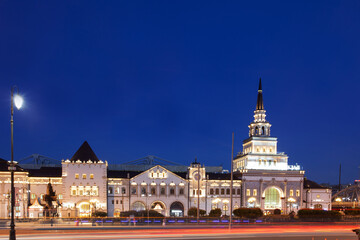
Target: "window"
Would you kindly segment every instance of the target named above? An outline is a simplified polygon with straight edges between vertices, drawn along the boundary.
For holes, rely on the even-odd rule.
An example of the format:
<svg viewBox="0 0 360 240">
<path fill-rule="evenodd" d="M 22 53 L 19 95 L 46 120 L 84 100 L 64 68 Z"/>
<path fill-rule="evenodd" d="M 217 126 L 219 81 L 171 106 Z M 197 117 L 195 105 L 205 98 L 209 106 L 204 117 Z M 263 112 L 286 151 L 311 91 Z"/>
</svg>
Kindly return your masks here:
<svg viewBox="0 0 360 240">
<path fill-rule="evenodd" d="M 87 178 L 86 174 L 82 174 L 82 179 L 86 179 Z"/>
<path fill-rule="evenodd" d="M 151 188 L 151 193 L 152 195 L 156 195 L 156 188 L 154 187 Z"/>
<path fill-rule="evenodd" d="M 112 200 L 112 204 L 114 204 L 114 200 Z"/>
<path fill-rule="evenodd" d="M 175 189 L 174 188 L 170 188 L 170 195 L 175 195 Z"/>
<path fill-rule="evenodd" d="M 232 192 L 232 194 L 235 195 L 235 189 L 233 187 Z"/>
<path fill-rule="evenodd" d="M 98 187 L 97 186 L 93 186 L 92 188 L 92 192 L 94 196 L 98 196 Z"/>
<path fill-rule="evenodd" d="M 240 195 L 240 188 L 238 188 L 237 191 L 237 195 Z"/>
<path fill-rule="evenodd" d="M 118 202 L 120 201 L 116 200 L 116 204 L 120 203 Z"/>
<path fill-rule="evenodd" d="M 79 179 L 79 174 L 77 172 L 75 175 L 75 179 Z"/>
<path fill-rule="evenodd" d="M 224 195 L 225 193 L 225 189 L 221 189 L 221 195 Z"/>
<path fill-rule="evenodd" d="M 119 194 L 120 190 L 118 186 L 115 190 L 115 194 Z"/>
<path fill-rule="evenodd" d="M 113 194 L 113 187 L 109 187 L 108 193 L 111 194 Z"/>
<path fill-rule="evenodd" d="M 250 196 L 250 189 L 246 189 L 246 196 Z"/>
<path fill-rule="evenodd" d="M 131 190 L 132 195 L 133 195 L 137 194 L 136 187 L 132 187 Z"/>
<path fill-rule="evenodd" d="M 58 196 L 58 199 L 63 199 L 63 197 L 60 193 Z"/>
<path fill-rule="evenodd" d="M 147 188 L 143 187 L 141 189 L 141 194 L 144 195 L 146 194 L 146 189 Z"/>
<path fill-rule="evenodd" d="M 161 195 L 165 195 L 165 188 L 163 187 L 161 187 L 160 193 Z"/>
<path fill-rule="evenodd" d="M 219 189 L 217 187 L 215 190 L 215 194 L 218 195 L 219 195 Z"/>
<path fill-rule="evenodd" d="M 230 189 L 228 187 L 226 190 L 226 195 L 230 195 Z"/>
<path fill-rule="evenodd" d="M 296 196 L 299 197 L 300 195 L 300 190 L 296 190 Z"/>
<path fill-rule="evenodd" d="M 94 174 L 90 174 L 90 179 L 94 179 Z"/>
<path fill-rule="evenodd" d="M 83 190 L 79 190 L 79 195 L 82 196 L 83 194 Z"/>
<path fill-rule="evenodd" d="M 180 188 L 179 193 L 179 195 L 184 195 L 184 188 Z"/>
<path fill-rule="evenodd" d="M 253 189 L 253 196 L 257 196 L 257 189 Z"/>
<path fill-rule="evenodd" d="M 126 194 L 126 188 L 124 187 L 122 187 L 122 194 Z"/>
<path fill-rule="evenodd" d="M 44 200 L 44 194 L 41 194 L 40 197 L 41 200 Z"/>
<path fill-rule="evenodd" d="M 223 210 L 226 211 L 228 210 L 228 205 L 226 204 L 224 205 L 223 206 Z"/>
<path fill-rule="evenodd" d="M 32 193 L 31 195 L 31 199 L 35 199 L 36 198 L 36 194 Z"/>
<path fill-rule="evenodd" d="M 72 191 L 72 195 L 75 196 L 77 195 L 76 190 L 77 189 L 73 189 Z"/>
<path fill-rule="evenodd" d="M 210 195 L 213 195 L 214 193 L 214 189 L 212 187 L 210 190 Z"/>
<path fill-rule="evenodd" d="M 294 193 L 292 188 L 290 191 L 290 196 L 293 196 Z"/>
</svg>

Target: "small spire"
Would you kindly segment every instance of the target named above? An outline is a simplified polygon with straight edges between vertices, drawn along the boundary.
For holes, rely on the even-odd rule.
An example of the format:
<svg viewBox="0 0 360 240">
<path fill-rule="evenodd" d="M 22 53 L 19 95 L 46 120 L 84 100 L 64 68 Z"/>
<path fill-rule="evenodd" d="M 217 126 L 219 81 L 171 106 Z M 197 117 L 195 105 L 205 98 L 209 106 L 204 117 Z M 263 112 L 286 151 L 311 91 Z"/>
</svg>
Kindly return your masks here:
<svg viewBox="0 0 360 240">
<path fill-rule="evenodd" d="M 258 92 L 257 103 L 256 110 L 264 110 L 263 99 L 262 94 L 262 90 L 261 77 L 259 80 L 259 87 Z"/>
</svg>

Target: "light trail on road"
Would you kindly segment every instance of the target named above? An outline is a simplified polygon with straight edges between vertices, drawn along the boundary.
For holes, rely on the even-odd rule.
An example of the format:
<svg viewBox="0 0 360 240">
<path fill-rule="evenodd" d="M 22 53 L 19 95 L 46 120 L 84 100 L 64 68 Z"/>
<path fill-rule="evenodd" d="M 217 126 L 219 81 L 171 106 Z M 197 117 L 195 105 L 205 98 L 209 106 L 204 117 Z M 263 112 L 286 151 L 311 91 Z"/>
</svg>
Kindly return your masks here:
<svg viewBox="0 0 360 240">
<path fill-rule="evenodd" d="M 65 239 L 70 240 L 99 240 L 132 239 L 136 240 L 149 239 L 174 240 L 181 239 L 200 239 L 204 240 L 209 239 L 225 239 L 229 240 L 234 239 L 264 239 L 268 240 L 273 239 L 288 239 L 325 240 L 357 240 L 357 236 L 351 230 L 359 227 L 356 225 L 318 225 L 314 226 L 308 225 L 278 225 L 274 226 L 264 225 L 258 226 L 246 226 L 239 228 L 235 228 L 230 230 L 226 228 L 213 228 L 213 227 L 197 229 L 192 228 L 188 229 L 184 228 L 172 229 L 165 228 L 161 229 L 138 229 L 134 228 L 120 229 L 84 228 L 80 227 L 71 229 L 59 229 L 39 230 L 23 229 L 17 231 L 17 240 L 24 240 L 46 239 L 53 240 Z M 0 240 L 8 239 L 8 230 L 0 230 Z"/>
</svg>

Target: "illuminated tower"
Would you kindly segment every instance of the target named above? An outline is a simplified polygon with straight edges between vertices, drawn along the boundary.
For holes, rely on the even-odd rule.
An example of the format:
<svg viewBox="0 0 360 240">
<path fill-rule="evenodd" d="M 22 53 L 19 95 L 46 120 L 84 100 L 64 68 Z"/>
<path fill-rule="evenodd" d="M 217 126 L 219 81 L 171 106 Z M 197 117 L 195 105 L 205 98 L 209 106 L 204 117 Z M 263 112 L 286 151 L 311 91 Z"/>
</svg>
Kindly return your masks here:
<svg viewBox="0 0 360 240">
<path fill-rule="evenodd" d="M 266 111 L 264 107 L 261 79 L 260 78 L 257 100 L 256 109 L 254 112 L 254 120 L 250 123 L 249 128 L 249 137 L 243 141 L 243 151 L 233 160 L 234 166 L 234 170 L 251 169 L 278 170 L 288 170 L 288 156 L 284 153 L 277 153 L 277 138 L 270 136 L 270 129 L 271 125 L 266 119 Z"/>
</svg>

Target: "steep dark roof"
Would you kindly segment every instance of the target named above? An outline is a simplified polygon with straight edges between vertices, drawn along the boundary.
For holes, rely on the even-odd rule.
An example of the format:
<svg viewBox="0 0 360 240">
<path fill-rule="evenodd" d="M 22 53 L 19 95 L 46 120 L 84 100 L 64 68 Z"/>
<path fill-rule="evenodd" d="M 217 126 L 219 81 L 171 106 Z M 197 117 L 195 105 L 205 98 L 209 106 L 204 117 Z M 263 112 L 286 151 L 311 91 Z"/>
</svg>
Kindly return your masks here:
<svg viewBox="0 0 360 240">
<path fill-rule="evenodd" d="M 321 189 L 327 189 L 327 187 L 322 186 L 319 184 L 313 181 L 306 179 L 304 179 L 304 188 Z"/>
<path fill-rule="evenodd" d="M 257 99 L 257 103 L 256 110 L 264 110 L 263 98 L 262 94 L 262 90 L 261 77 L 259 80 L 259 86 Z"/>
<path fill-rule="evenodd" d="M 62 168 L 60 167 L 42 167 L 39 169 L 28 169 L 29 175 L 31 177 L 62 177 Z"/>
<path fill-rule="evenodd" d="M 79 160 L 83 162 L 90 160 L 94 162 L 98 162 L 99 160 L 98 158 L 93 151 L 89 144 L 85 141 L 76 152 L 70 160 L 71 161 L 75 161 Z"/>
<path fill-rule="evenodd" d="M 8 166 L 9 168 L 9 162 L 7 160 L 0 158 L 0 171 L 9 171 Z M 16 171 L 24 171 L 24 169 L 23 169 L 16 164 Z"/>
</svg>

